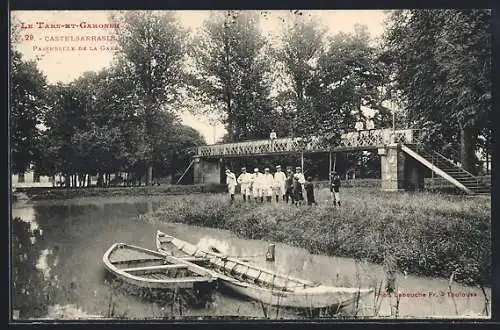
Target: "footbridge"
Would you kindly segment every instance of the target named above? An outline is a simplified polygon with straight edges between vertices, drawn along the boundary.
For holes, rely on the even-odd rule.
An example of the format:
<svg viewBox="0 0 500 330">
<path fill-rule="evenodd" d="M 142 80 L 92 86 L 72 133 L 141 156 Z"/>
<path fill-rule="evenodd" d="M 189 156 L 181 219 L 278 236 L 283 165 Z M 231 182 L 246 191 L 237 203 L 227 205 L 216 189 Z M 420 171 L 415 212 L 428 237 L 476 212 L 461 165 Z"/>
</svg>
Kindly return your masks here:
<svg viewBox="0 0 500 330">
<path fill-rule="evenodd" d="M 385 191 L 391 191 L 410 190 L 423 188 L 424 182 L 424 167 L 428 169 L 447 180 L 466 193 L 483 193 L 486 188 L 480 185 L 479 180 L 468 172 L 464 171 L 457 163 L 436 152 L 431 156 L 425 152 L 422 143 L 422 131 L 418 129 L 393 130 L 389 129 L 376 129 L 342 133 L 339 143 L 330 145 L 317 138 L 312 137 L 307 139 L 295 138 L 284 138 L 246 141 L 200 146 L 192 149 L 193 158 L 191 163 L 179 180 L 186 174 L 190 167 L 194 167 L 194 183 L 220 183 L 220 175 L 224 158 L 239 157 L 252 157 L 285 154 L 300 154 L 302 159 L 305 153 L 329 153 L 331 158 L 332 153 L 361 150 L 376 150 L 381 157 L 381 188 Z"/>
<path fill-rule="evenodd" d="M 393 131 L 392 129 L 380 129 L 378 130 L 364 130 L 353 132 L 348 132 L 341 135 L 340 143 L 334 146 L 324 143 L 319 139 L 311 138 L 306 141 L 300 138 L 286 138 L 245 141 L 232 143 L 218 144 L 197 147 L 194 150 L 195 157 L 208 158 L 253 156 L 261 156 L 277 154 L 307 153 L 324 152 L 330 152 L 378 149 L 394 143 L 414 144 L 419 143 L 419 136 L 420 130 L 410 129 Z"/>
</svg>

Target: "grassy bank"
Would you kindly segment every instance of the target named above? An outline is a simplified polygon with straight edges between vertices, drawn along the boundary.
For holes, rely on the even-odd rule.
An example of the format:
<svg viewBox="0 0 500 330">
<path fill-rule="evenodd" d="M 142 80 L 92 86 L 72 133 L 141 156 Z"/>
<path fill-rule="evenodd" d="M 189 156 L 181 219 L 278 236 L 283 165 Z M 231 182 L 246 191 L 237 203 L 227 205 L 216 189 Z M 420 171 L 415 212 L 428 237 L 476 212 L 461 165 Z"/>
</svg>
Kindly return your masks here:
<svg viewBox="0 0 500 330">
<path fill-rule="evenodd" d="M 119 196 L 142 196 L 171 195 L 178 195 L 202 193 L 220 193 L 227 189 L 225 185 L 217 184 L 200 184 L 196 185 L 171 185 L 149 186 L 126 187 L 90 188 L 85 187 L 71 188 L 46 188 L 42 187 L 30 188 L 17 188 L 16 191 L 25 195 L 31 200 L 56 200 L 76 198 L 80 197 Z M 13 197 L 15 200 L 15 193 Z"/>
<path fill-rule="evenodd" d="M 343 204 L 341 208 L 335 208 L 328 203 L 329 193 L 325 188 L 316 192 L 319 205 L 311 207 L 305 206 L 298 207 L 282 204 L 245 204 L 240 201 L 241 196 L 237 196 L 238 201 L 230 206 L 226 194 L 205 195 L 201 198 L 197 195 L 178 196 L 168 201 L 166 205 L 150 216 L 156 221 L 167 221 L 227 229 L 242 237 L 287 243 L 291 245 L 305 248 L 314 253 L 356 258 L 382 264 L 389 260 L 395 260 L 398 269 L 412 274 L 448 278 L 453 274 L 455 280 L 463 284 L 489 286 L 491 273 L 491 198 L 445 195 L 430 193 L 390 193 L 372 189 L 345 188 L 343 192 Z"/>
</svg>

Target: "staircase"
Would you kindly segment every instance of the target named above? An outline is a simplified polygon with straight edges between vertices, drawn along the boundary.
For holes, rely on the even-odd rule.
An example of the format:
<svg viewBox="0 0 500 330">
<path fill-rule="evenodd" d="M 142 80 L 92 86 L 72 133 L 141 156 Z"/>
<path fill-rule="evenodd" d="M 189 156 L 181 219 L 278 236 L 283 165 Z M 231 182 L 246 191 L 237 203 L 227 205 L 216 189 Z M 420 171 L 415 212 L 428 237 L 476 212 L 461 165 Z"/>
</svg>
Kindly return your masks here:
<svg viewBox="0 0 500 330">
<path fill-rule="evenodd" d="M 430 151 L 420 148 L 410 147 L 406 145 L 402 145 L 402 150 L 414 158 L 435 173 L 439 175 L 460 189 L 469 194 L 479 195 L 480 194 L 490 194 L 492 188 L 480 182 L 478 178 L 465 170 L 446 157 L 435 151 Z"/>
</svg>

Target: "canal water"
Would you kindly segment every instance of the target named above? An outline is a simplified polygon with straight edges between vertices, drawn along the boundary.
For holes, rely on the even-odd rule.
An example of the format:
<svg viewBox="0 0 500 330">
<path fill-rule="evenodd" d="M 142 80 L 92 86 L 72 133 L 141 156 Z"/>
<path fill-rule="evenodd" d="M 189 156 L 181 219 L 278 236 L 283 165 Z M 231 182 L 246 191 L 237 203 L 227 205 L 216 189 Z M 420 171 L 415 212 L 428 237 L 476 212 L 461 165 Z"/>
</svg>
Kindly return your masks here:
<svg viewBox="0 0 500 330">
<path fill-rule="evenodd" d="M 125 197 L 111 198 L 82 198 L 69 201 L 39 202 L 35 204 L 14 203 L 12 207 L 12 218 L 20 217 L 23 221 L 12 221 L 11 278 L 13 319 L 86 319 L 116 317 L 131 319 L 144 319 L 216 316 L 235 316 L 253 318 L 303 319 L 310 316 L 303 312 L 263 306 L 259 303 L 231 295 L 226 292 L 214 291 L 203 307 L 177 304 L 165 298 L 152 298 L 128 289 L 107 272 L 103 265 L 102 256 L 113 242 L 123 242 L 155 250 L 154 236 L 157 229 L 202 247 L 214 247 L 227 255 L 243 257 L 254 263 L 276 271 L 333 286 L 373 287 L 384 286 L 384 271 L 381 266 L 357 261 L 353 259 L 312 255 L 305 250 L 277 243 L 274 262 L 265 261 L 265 254 L 270 242 L 242 239 L 227 231 L 174 223 L 161 223 L 145 216 L 161 206 L 166 196 L 136 198 Z M 357 309 L 341 311 L 342 315 L 353 315 L 386 318 L 442 318 L 489 317 L 491 304 L 486 302 L 481 288 L 458 285 L 445 279 L 424 278 L 406 274 L 397 274 L 396 286 L 400 294 L 398 299 L 393 295 L 372 295 L 361 300 Z M 487 300 L 491 302 L 491 290 L 486 288 Z"/>
</svg>

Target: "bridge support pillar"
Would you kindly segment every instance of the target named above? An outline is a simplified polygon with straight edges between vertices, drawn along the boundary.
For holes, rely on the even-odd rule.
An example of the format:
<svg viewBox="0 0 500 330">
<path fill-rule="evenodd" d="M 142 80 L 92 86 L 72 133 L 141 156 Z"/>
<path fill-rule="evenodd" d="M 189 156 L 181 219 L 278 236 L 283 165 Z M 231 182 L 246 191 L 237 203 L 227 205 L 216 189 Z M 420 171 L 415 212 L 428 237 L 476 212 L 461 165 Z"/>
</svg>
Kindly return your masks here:
<svg viewBox="0 0 500 330">
<path fill-rule="evenodd" d="M 378 149 L 378 152 L 381 157 L 381 189 L 384 191 L 400 191 L 404 189 L 404 161 L 405 161 L 403 153 L 399 149 L 397 144 L 393 144 L 383 148 Z"/>
<path fill-rule="evenodd" d="M 415 160 L 411 157 L 404 154 L 397 144 L 391 144 L 384 148 L 380 148 L 378 152 L 381 157 L 381 189 L 384 191 L 391 191 L 414 190 L 422 189 L 424 185 L 424 172 L 422 166 Z"/>
<path fill-rule="evenodd" d="M 220 184 L 221 179 L 221 175 L 220 170 L 221 172 L 220 161 L 217 159 L 204 159 L 199 157 L 195 157 L 193 166 L 194 176 L 194 183 L 196 184 L 209 183 L 213 183 Z"/>
</svg>

